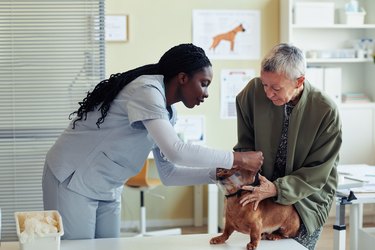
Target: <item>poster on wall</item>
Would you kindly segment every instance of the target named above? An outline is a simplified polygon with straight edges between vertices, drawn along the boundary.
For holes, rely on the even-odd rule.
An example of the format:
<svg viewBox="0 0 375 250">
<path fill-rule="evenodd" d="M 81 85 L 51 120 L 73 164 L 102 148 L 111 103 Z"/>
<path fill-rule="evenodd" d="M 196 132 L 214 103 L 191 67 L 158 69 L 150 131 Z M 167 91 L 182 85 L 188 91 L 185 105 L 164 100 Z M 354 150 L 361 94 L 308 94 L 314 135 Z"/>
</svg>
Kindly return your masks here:
<svg viewBox="0 0 375 250">
<path fill-rule="evenodd" d="M 192 18 L 193 22 L 193 42 L 194 44 L 203 48 L 210 59 L 244 60 L 258 60 L 260 57 L 260 11 L 252 10 L 193 10 L 193 14 Z"/>
<path fill-rule="evenodd" d="M 235 101 L 237 95 L 255 75 L 255 71 L 252 69 L 226 69 L 221 71 L 221 106 L 220 111 L 221 115 L 221 119 L 236 119 L 236 105 Z"/>
<path fill-rule="evenodd" d="M 180 138 L 182 140 L 187 143 L 197 144 L 202 145 L 204 145 L 205 141 L 205 117 L 202 115 L 179 115 L 175 125 L 174 128 L 177 134 Z"/>
</svg>

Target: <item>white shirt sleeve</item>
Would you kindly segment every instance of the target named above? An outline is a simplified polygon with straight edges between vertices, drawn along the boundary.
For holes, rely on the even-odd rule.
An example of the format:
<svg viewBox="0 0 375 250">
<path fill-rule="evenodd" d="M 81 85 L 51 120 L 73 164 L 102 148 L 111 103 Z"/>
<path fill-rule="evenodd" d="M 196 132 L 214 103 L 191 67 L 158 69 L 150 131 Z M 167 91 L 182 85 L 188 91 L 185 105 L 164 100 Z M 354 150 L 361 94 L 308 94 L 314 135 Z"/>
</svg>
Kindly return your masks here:
<svg viewBox="0 0 375 250">
<path fill-rule="evenodd" d="M 175 164 L 187 167 L 210 168 L 225 168 L 229 169 L 232 167 L 234 159 L 233 152 L 225 150 L 218 150 L 183 142 L 177 135 L 173 127 L 167 119 L 153 119 L 143 121 L 144 125 L 155 142 L 160 149 L 165 158 Z"/>
<path fill-rule="evenodd" d="M 176 165 L 163 158 L 159 148 L 157 147 L 153 149 L 153 153 L 157 170 L 158 168 L 159 177 L 163 184 L 167 186 L 195 185 L 212 183 L 216 183 L 216 168 L 201 168 L 193 167 L 195 168 L 188 167 L 184 167 Z"/>
</svg>

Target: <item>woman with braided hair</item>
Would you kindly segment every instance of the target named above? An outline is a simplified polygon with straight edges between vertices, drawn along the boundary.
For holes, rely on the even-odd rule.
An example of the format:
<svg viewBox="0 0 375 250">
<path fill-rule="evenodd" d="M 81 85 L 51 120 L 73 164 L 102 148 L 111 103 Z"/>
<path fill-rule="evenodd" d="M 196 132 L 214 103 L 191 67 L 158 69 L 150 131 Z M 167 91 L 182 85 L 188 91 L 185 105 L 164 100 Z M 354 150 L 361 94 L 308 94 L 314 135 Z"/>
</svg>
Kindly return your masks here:
<svg viewBox="0 0 375 250">
<path fill-rule="evenodd" d="M 43 200 L 45 210 L 58 210 L 62 216 L 64 227 L 64 239 L 72 239 L 118 237 L 120 232 L 120 199 L 124 181 L 138 173 L 152 149 L 160 178 L 165 185 L 189 185 L 215 183 L 217 168 L 243 167 L 258 171 L 263 161 L 262 152 L 235 152 L 213 149 L 182 142 L 173 129 L 176 119 L 175 103 L 181 102 L 188 108 L 192 108 L 204 101 L 208 96 L 207 89 L 212 79 L 212 65 L 202 49 L 191 44 L 180 44 L 167 51 L 156 64 L 145 65 L 122 73 L 112 75 L 98 84 L 79 104 L 79 109 L 71 114 L 76 116 L 48 152 L 46 158 L 43 177 Z"/>
</svg>

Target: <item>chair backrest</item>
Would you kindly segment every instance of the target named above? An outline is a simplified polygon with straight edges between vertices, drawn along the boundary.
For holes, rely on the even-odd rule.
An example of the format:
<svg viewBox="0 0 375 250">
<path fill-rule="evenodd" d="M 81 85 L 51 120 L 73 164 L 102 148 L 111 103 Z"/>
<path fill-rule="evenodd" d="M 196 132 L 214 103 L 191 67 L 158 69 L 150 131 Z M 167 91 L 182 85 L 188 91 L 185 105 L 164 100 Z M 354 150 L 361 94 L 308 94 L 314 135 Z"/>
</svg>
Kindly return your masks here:
<svg viewBox="0 0 375 250">
<path fill-rule="evenodd" d="M 136 175 L 128 179 L 125 184 L 126 185 L 130 187 L 145 187 L 149 186 L 148 181 L 148 170 L 149 164 L 148 160 L 146 160 L 140 172 Z"/>
</svg>

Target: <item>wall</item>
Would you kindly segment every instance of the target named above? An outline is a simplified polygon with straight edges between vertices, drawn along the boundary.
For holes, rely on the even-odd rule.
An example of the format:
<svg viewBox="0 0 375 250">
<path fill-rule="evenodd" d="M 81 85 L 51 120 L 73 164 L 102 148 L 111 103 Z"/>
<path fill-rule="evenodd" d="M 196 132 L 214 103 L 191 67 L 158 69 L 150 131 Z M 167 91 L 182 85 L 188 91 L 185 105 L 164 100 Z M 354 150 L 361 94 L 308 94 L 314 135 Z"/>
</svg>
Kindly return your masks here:
<svg viewBox="0 0 375 250">
<path fill-rule="evenodd" d="M 107 76 L 113 73 L 122 72 L 145 64 L 157 62 L 162 54 L 172 46 L 182 43 L 192 42 L 192 9 L 244 9 L 261 11 L 261 57 L 274 45 L 279 42 L 279 0 L 254 0 L 250 1 L 242 0 L 188 0 L 160 0 L 156 1 L 148 0 L 139 0 L 135 1 L 125 0 L 106 0 L 106 15 L 127 14 L 129 25 L 128 42 L 112 42 L 106 44 L 106 68 Z M 210 97 L 199 107 L 189 110 L 179 104 L 178 109 L 179 114 L 205 114 L 206 122 L 207 146 L 223 149 L 232 149 L 236 141 L 236 120 L 220 120 L 220 70 L 226 68 L 253 68 L 258 73 L 260 60 L 245 61 L 230 60 L 213 60 L 214 79 L 209 89 Z M 165 200 L 146 194 L 147 218 L 154 224 L 162 221 L 163 225 L 170 223 L 191 224 L 193 216 L 193 187 L 157 187 L 153 192 L 165 196 Z M 138 209 L 139 203 L 138 192 L 126 188 L 123 197 L 123 218 L 130 227 L 134 226 L 138 217 Z M 153 168 L 153 175 L 156 174 Z"/>
</svg>

